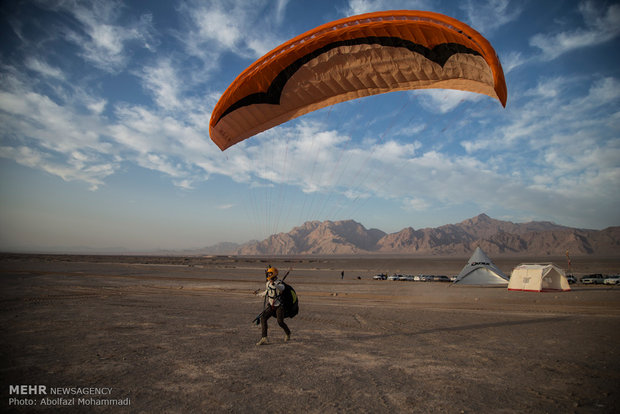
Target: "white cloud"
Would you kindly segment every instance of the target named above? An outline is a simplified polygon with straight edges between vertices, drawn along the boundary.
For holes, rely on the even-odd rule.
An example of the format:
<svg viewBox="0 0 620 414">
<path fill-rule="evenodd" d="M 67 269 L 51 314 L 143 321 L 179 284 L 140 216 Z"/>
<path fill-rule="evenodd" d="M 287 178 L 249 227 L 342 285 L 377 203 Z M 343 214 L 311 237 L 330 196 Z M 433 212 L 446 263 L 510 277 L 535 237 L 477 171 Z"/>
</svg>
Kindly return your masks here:
<svg viewBox="0 0 620 414">
<path fill-rule="evenodd" d="M 333 184 L 333 169 L 339 165 L 338 160 L 342 155 L 343 147 L 341 146 L 348 138 L 340 135 L 334 131 L 322 131 L 320 124 L 301 120 L 290 126 L 282 126 L 265 132 L 245 142 L 243 146 L 234 149 L 247 155 L 243 169 L 249 177 L 281 184 L 283 183 L 298 186 L 305 192 L 309 193 L 323 190 Z"/>
<path fill-rule="evenodd" d="M 539 48 L 542 53 L 541 59 L 546 60 L 552 60 L 570 51 L 580 48 L 601 44 L 616 38 L 620 33 L 620 5 L 614 3 L 605 9 L 593 1 L 586 1 L 579 4 L 579 10 L 584 19 L 585 27 L 572 28 L 562 32 L 551 34 L 537 34 L 530 39 L 530 45 Z"/>
<path fill-rule="evenodd" d="M 145 168 L 164 173 L 170 177 L 176 179 L 175 182 L 182 183 L 183 186 L 187 186 L 188 180 L 177 180 L 186 176 L 186 173 L 182 165 L 176 163 L 164 154 L 148 153 L 136 158 L 136 162 L 141 166 Z"/>
<path fill-rule="evenodd" d="M 23 146 L 14 147 L 4 146 L 0 148 L 0 157 L 11 159 L 21 165 L 31 168 L 40 170 L 59 177 L 66 181 L 81 181 L 89 184 L 90 190 L 97 190 L 100 186 L 104 184 L 105 178 L 114 173 L 118 166 L 113 163 L 86 163 L 81 153 L 74 153 L 66 159 L 55 161 L 52 154 L 31 147 Z"/>
<path fill-rule="evenodd" d="M 178 188 L 185 190 L 193 190 L 194 188 L 194 181 L 189 179 L 184 179 L 176 180 L 178 179 L 173 179 L 172 181 L 174 185 Z"/>
<path fill-rule="evenodd" d="M 505 74 L 509 73 L 515 69 L 528 63 L 528 59 L 524 57 L 522 53 L 514 51 L 509 53 L 501 59 L 502 68 Z"/>
<path fill-rule="evenodd" d="M 258 58 L 288 39 L 279 38 L 274 35 L 273 25 L 281 24 L 287 1 L 270 2 L 266 0 L 232 0 L 227 2 L 213 1 L 189 1 L 182 3 L 180 9 L 187 21 L 189 31 L 180 35 L 180 40 L 184 43 L 187 53 L 198 57 L 211 66 L 221 53 L 233 53 L 242 57 L 250 59 Z"/>
<path fill-rule="evenodd" d="M 275 14 L 275 20 L 277 24 L 281 24 L 283 22 L 286 11 L 286 8 L 289 2 L 289 0 L 278 0 L 276 1 Z"/>
<path fill-rule="evenodd" d="M 111 146 L 98 140 L 98 136 L 101 132 L 102 126 L 98 119 L 90 114 L 81 114 L 73 108 L 68 108 L 67 104 L 55 102 L 47 96 L 32 91 L 28 85 L 13 79 L 14 90 L 6 90 L 0 93 L 0 111 L 4 112 L 3 132 L 28 139 L 36 140 L 47 149 L 61 153 L 70 153 L 77 148 L 85 148 L 97 152 L 110 150 Z"/>
<path fill-rule="evenodd" d="M 398 143 L 394 141 L 353 143 L 350 138 L 332 130 L 324 130 L 321 123 L 302 120 L 289 125 L 284 125 L 270 130 L 226 151 L 240 170 L 244 181 L 255 181 L 259 184 L 273 183 L 299 187 L 304 193 L 335 193 L 354 198 L 364 197 L 377 190 L 386 179 L 388 174 L 400 166 L 404 167 L 408 158 L 413 156 L 420 143 Z M 246 156 L 240 161 L 236 157 L 241 153 Z M 239 172 L 231 171 L 239 177 Z"/>
<path fill-rule="evenodd" d="M 504 178 L 517 186 L 518 190 L 542 198 L 536 208 L 541 214 L 557 218 L 566 223 L 576 222 L 591 210 L 594 200 L 608 219 L 614 215 L 609 215 L 617 201 L 618 179 L 620 172 L 618 135 L 620 131 L 620 113 L 617 109 L 620 98 L 620 82 L 614 78 L 604 78 L 593 81 L 588 89 L 575 96 L 575 84 L 583 83 L 584 79 L 558 77 L 548 79 L 524 93 L 528 100 L 515 102 L 507 112 L 504 126 L 491 135 L 484 131 L 479 139 L 461 142 L 468 153 L 487 161 L 496 171 L 511 171 L 510 176 Z M 514 201 L 524 212 L 529 208 L 521 202 Z"/>
<path fill-rule="evenodd" d="M 430 8 L 430 3 L 425 0 L 349 0 L 347 7 L 345 10 L 345 15 L 349 16 L 372 12 L 384 10 L 398 10 L 402 9 L 419 10 L 425 10 Z"/>
<path fill-rule="evenodd" d="M 104 111 L 107 104 L 107 101 L 104 99 L 96 99 L 91 102 L 86 104 L 86 107 L 90 110 L 95 114 L 99 115 Z"/>
<path fill-rule="evenodd" d="M 45 62 L 35 57 L 28 57 L 24 63 L 27 68 L 36 72 L 44 76 L 61 80 L 65 79 L 63 72 L 59 69 L 51 66 Z"/>
<path fill-rule="evenodd" d="M 501 133 L 493 137 L 486 137 L 468 144 L 472 150 L 522 147 L 524 143 L 535 147 L 548 141 L 549 136 L 567 136 L 567 141 L 575 141 L 572 137 L 586 131 L 593 137 L 606 141 L 613 136 L 613 128 L 608 127 L 613 118 L 614 108 L 620 98 L 620 82 L 613 78 L 604 78 L 593 81 L 589 89 L 581 95 L 575 95 L 575 84 L 583 83 L 585 79 L 558 77 L 547 79 L 523 93 L 528 98 L 520 107 L 518 102 L 507 111 L 506 126 Z M 571 147 L 581 145 L 582 141 L 572 142 Z"/>
<path fill-rule="evenodd" d="M 461 6 L 468 16 L 468 21 L 473 28 L 483 34 L 497 30 L 506 24 L 517 19 L 520 15 L 522 11 L 522 3 L 518 1 L 502 0 L 488 0 L 485 2 L 478 0 L 466 0 Z"/>
<path fill-rule="evenodd" d="M 207 40 L 213 40 L 218 43 L 220 47 L 230 49 L 235 48 L 242 36 L 242 29 L 240 16 L 236 16 L 225 10 L 221 10 L 209 8 L 203 8 L 196 11 L 194 15 L 194 20 L 197 27 L 200 38 Z"/>
<path fill-rule="evenodd" d="M 594 83 L 590 89 L 588 95 L 588 96 L 584 99 L 593 104 L 603 106 L 607 104 L 610 104 L 619 99 L 620 95 L 620 83 L 619 79 L 607 77 Z"/>
<path fill-rule="evenodd" d="M 104 183 L 104 179 L 119 169 L 123 160 L 168 175 L 179 188 L 191 188 L 193 182 L 204 180 L 211 172 L 218 171 L 218 166 L 204 161 L 211 155 L 219 153 L 215 146 L 208 141 L 208 129 L 202 118 L 210 118 L 201 101 L 185 100 L 184 113 L 174 115 L 166 107 L 159 109 L 148 109 L 139 105 L 117 104 L 112 109 L 114 119 L 108 118 L 103 112 L 109 102 L 78 87 L 60 84 L 55 85 L 62 100 L 54 101 L 50 97 L 34 91 L 34 84 L 27 76 L 9 68 L 4 75 L 3 89 L 0 93 L 0 130 L 5 144 L 2 153 L 4 157 L 12 158 L 18 163 L 42 170 L 68 181 L 81 181 L 89 184 L 90 188 L 95 189 Z M 177 92 L 158 88 L 158 81 L 164 82 L 165 74 L 149 73 L 156 100 L 172 99 L 169 95 Z M 192 119 L 199 119 L 201 123 L 194 125 Z M 203 166 L 209 166 L 209 170 L 203 172 Z M 6 141 L 7 137 L 15 137 L 10 141 Z"/>
<path fill-rule="evenodd" d="M 440 89 L 423 89 L 410 92 L 414 96 L 420 96 L 420 102 L 427 110 L 444 114 L 453 110 L 462 103 L 467 101 L 474 102 L 481 100 L 483 96 L 476 93 L 456 90 Z"/>
<path fill-rule="evenodd" d="M 403 199 L 403 207 L 405 210 L 420 211 L 424 211 L 428 209 L 431 205 L 431 204 L 422 198 L 407 198 Z"/>
<path fill-rule="evenodd" d="M 161 109 L 168 110 L 176 110 L 182 105 L 179 96 L 183 91 L 183 83 L 178 77 L 175 69 L 169 59 L 160 59 L 155 66 L 145 66 L 143 70 L 142 77 L 143 85 L 154 98 L 155 102 Z"/>
<path fill-rule="evenodd" d="M 124 157 L 146 168 L 163 173 L 175 179 L 174 184 L 184 188 L 190 188 L 193 182 L 204 180 L 207 175 L 216 172 L 226 173 L 225 169 L 220 170 L 219 162 L 212 162 L 211 158 L 217 159 L 219 151 L 208 139 L 208 132 L 192 124 L 188 119 L 181 116 L 173 117 L 165 112 L 155 111 L 139 106 L 125 106 L 117 108 L 116 114 L 118 118 L 117 122 L 109 126 L 108 135 L 125 148 Z M 195 108 L 187 107 L 187 111 L 191 112 Z M 224 158 L 220 157 L 218 161 L 224 163 Z"/>
<path fill-rule="evenodd" d="M 376 145 L 373 151 L 373 158 L 379 160 L 385 163 L 397 162 L 414 156 L 417 145 L 413 143 L 407 143 L 405 144 L 394 141 L 389 141 Z"/>
<path fill-rule="evenodd" d="M 71 25 L 65 24 L 53 31 L 49 30 L 48 35 L 53 37 L 60 36 L 77 46 L 80 50 L 80 55 L 87 61 L 108 72 L 117 72 L 126 65 L 128 58 L 126 50 L 126 45 L 131 42 L 150 50 L 155 42 L 151 34 L 152 30 L 152 15 L 144 14 L 137 20 L 120 23 L 118 19 L 124 6 L 121 2 L 114 0 L 104 0 L 82 1 L 76 1 L 38 2 L 38 5 L 51 11 L 70 14 L 79 25 Z M 28 42 L 26 34 L 16 25 L 22 40 Z M 54 76 L 54 73 L 47 70 L 48 75 Z M 45 39 L 46 42 L 55 39 Z M 41 65 L 39 69 L 46 70 Z"/>
<path fill-rule="evenodd" d="M 399 129 L 394 131 L 394 136 L 402 136 L 410 138 L 417 136 L 427 129 L 428 125 L 424 123 L 415 124 L 417 123 L 412 123 L 407 125 L 406 125 Z M 421 147 L 421 143 L 418 141 L 414 142 L 416 149 Z"/>
<path fill-rule="evenodd" d="M 127 42 L 135 42 L 151 51 L 154 41 L 151 34 L 152 28 L 152 16 L 146 13 L 137 21 L 122 24 L 117 21 L 123 6 L 120 2 L 112 0 L 96 0 L 91 2 L 77 1 L 63 1 L 52 4 L 41 2 L 42 6 L 55 10 L 62 11 L 70 14 L 80 23 L 79 30 L 72 30 L 65 26 L 65 38 L 80 47 L 82 57 L 99 68 L 109 72 L 115 72 L 123 68 L 127 64 L 126 46 Z"/>
<path fill-rule="evenodd" d="M 0 154 L 3 158 L 7 158 L 16 160 L 20 164 L 29 167 L 33 168 L 37 168 L 43 163 L 44 155 L 40 152 L 34 149 L 24 146 L 14 147 L 4 146 L 0 148 Z"/>
</svg>

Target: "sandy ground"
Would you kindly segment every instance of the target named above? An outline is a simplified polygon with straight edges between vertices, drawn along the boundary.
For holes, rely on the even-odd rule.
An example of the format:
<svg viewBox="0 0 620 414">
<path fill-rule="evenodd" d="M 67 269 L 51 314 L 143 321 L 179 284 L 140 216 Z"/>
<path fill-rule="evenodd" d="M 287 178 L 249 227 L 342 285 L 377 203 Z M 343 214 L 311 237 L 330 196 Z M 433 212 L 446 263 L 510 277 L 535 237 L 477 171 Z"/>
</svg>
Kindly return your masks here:
<svg viewBox="0 0 620 414">
<path fill-rule="evenodd" d="M 283 273 L 291 266 L 295 267 L 286 281 L 294 285 L 300 297 L 300 315 L 287 321 L 293 333 L 291 342 L 284 343 L 282 331 L 272 318 L 269 346 L 256 347 L 261 330 L 250 322 L 262 307 L 262 300 L 251 293 L 262 286 L 265 259 L 136 258 L 29 256 L 4 255 L 0 262 L 1 298 L 0 302 L 1 344 L 2 412 L 118 412 L 351 413 L 609 413 L 620 412 L 620 287 L 574 285 L 572 292 L 556 293 L 509 292 L 501 288 L 459 287 L 444 283 L 374 281 L 369 278 L 376 272 L 457 274 L 467 259 L 402 259 L 388 258 L 273 260 Z M 576 273 L 620 271 L 620 258 L 580 260 Z M 47 394 L 17 394 L 14 385 L 44 385 Z M 495 261 L 506 273 L 523 258 Z M 97 402 L 128 406 L 95 406 Z M 345 280 L 340 280 L 340 270 L 345 270 Z"/>
</svg>

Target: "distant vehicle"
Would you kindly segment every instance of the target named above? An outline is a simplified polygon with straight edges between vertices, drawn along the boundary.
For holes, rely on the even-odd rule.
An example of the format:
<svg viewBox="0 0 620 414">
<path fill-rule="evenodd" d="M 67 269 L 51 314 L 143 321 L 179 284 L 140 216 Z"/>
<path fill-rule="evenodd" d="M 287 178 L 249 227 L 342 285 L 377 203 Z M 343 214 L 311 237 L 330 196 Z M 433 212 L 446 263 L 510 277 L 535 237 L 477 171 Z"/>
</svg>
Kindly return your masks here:
<svg viewBox="0 0 620 414">
<path fill-rule="evenodd" d="M 377 280 L 385 280 L 387 279 L 387 275 L 383 274 L 378 274 L 372 277 L 374 278 L 372 279 Z"/>
<path fill-rule="evenodd" d="M 604 284 L 609 285 L 613 285 L 620 284 L 620 275 L 613 275 L 604 279 Z"/>
<path fill-rule="evenodd" d="M 582 277 L 581 280 L 580 280 L 582 284 L 603 284 L 605 279 L 602 274 L 592 274 Z"/>
<path fill-rule="evenodd" d="M 445 282 L 449 282 L 451 281 L 449 277 L 448 279 L 448 276 L 442 275 L 437 275 L 439 276 L 434 276 L 434 280 L 436 281 Z"/>
<path fill-rule="evenodd" d="M 389 276 L 388 275 L 387 280 L 393 280 L 391 281 L 399 280 L 399 276 L 395 274 Z"/>
<path fill-rule="evenodd" d="M 572 275 L 567 275 L 566 278 L 569 284 L 573 284 L 577 282 L 577 279 Z"/>
<path fill-rule="evenodd" d="M 403 278 L 405 278 L 400 280 L 410 281 L 414 281 L 414 276 L 410 275 L 404 275 Z"/>
</svg>

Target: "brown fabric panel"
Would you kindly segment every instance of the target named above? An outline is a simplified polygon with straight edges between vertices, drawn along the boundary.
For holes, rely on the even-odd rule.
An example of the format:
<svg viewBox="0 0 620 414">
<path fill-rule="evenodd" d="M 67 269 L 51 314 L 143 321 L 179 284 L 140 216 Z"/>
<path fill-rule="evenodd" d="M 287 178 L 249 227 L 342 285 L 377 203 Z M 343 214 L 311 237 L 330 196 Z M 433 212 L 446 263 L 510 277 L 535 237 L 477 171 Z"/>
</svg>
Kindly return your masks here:
<svg viewBox="0 0 620 414">
<path fill-rule="evenodd" d="M 319 56 L 297 71 L 284 88 L 280 105 L 256 104 L 240 108 L 222 118 L 212 133 L 212 137 L 219 146 L 224 148 L 288 120 L 332 104 L 360 97 L 400 90 L 431 88 L 445 88 L 462 90 L 486 94 L 495 97 L 492 72 L 482 57 L 465 54 L 458 54 L 451 57 L 443 67 L 421 56 L 402 48 L 394 48 L 375 45 L 357 45 L 352 47 L 341 47 Z"/>
</svg>

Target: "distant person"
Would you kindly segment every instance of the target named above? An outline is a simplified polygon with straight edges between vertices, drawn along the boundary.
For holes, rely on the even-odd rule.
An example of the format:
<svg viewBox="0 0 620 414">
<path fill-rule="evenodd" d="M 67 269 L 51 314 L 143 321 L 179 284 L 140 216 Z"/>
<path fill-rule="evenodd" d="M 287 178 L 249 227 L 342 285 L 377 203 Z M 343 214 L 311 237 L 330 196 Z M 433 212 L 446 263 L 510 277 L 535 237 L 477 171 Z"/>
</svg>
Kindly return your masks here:
<svg viewBox="0 0 620 414">
<path fill-rule="evenodd" d="M 343 280 L 344 276 L 344 271 L 342 271 L 341 274 L 341 280 Z"/>
<path fill-rule="evenodd" d="M 268 344 L 268 325 L 267 321 L 270 317 L 275 316 L 280 327 L 284 330 L 285 334 L 284 341 L 286 342 L 290 340 L 290 330 L 284 321 L 284 308 L 282 305 L 280 294 L 286 289 L 284 283 L 277 278 L 278 274 L 278 270 L 274 267 L 269 267 L 266 272 L 266 288 L 263 292 L 255 291 L 254 293 L 260 296 L 267 296 L 268 300 L 268 305 L 262 313 L 260 318 L 260 322 L 262 331 L 262 336 L 260 340 L 256 345 L 263 345 Z"/>
</svg>

